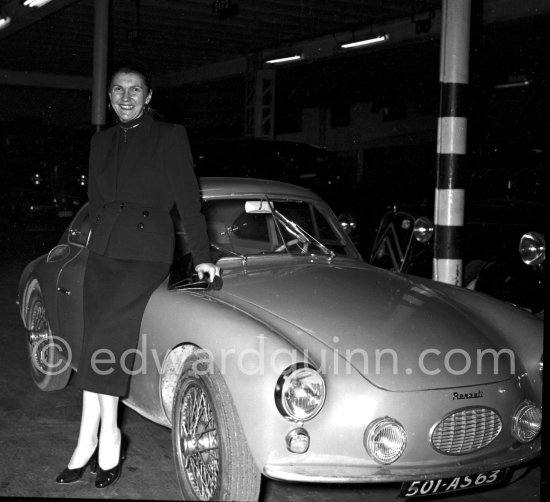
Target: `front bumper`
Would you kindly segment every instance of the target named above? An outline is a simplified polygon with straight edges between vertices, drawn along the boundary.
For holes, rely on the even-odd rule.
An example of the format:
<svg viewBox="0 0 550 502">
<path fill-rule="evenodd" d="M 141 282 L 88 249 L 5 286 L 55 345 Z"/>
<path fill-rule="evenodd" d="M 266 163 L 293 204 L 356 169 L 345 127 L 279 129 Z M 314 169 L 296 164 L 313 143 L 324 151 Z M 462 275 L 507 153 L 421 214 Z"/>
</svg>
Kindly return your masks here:
<svg viewBox="0 0 550 502">
<path fill-rule="evenodd" d="M 538 457 L 541 451 L 541 439 L 540 435 L 534 441 L 526 445 L 519 444 L 494 458 L 488 458 L 478 462 L 465 465 L 460 456 L 456 457 L 457 461 L 452 465 L 443 466 L 430 465 L 400 467 L 398 464 L 389 466 L 360 464 L 338 465 L 337 460 L 333 463 L 326 462 L 301 464 L 297 462 L 286 464 L 266 464 L 263 469 L 263 475 L 276 480 L 287 481 L 325 483 L 373 483 L 396 482 L 444 478 L 472 474 L 511 467 L 519 466 Z"/>
</svg>

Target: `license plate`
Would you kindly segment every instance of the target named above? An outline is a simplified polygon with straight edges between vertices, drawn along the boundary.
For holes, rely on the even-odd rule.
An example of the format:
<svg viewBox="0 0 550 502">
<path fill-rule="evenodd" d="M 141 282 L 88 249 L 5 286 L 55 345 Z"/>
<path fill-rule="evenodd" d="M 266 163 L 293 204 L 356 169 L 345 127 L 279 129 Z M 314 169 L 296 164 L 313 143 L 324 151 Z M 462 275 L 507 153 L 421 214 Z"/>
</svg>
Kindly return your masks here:
<svg viewBox="0 0 550 502">
<path fill-rule="evenodd" d="M 425 480 L 420 480 L 404 483 L 401 489 L 400 496 L 408 498 L 438 494 L 455 492 L 461 490 L 481 487 L 491 485 L 495 485 L 502 482 L 506 476 L 507 469 L 499 469 L 476 474 L 445 478 Z"/>
</svg>

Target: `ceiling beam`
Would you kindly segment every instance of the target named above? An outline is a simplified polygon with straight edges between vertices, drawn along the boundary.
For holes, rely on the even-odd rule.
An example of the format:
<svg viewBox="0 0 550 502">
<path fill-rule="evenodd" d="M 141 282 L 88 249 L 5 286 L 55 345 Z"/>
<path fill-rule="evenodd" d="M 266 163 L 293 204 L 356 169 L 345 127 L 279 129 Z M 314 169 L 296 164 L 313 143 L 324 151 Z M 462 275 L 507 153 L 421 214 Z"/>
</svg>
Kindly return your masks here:
<svg viewBox="0 0 550 502">
<path fill-rule="evenodd" d="M 301 53 L 306 61 L 308 62 L 356 53 L 361 50 L 370 51 L 377 51 L 404 44 L 419 42 L 428 38 L 439 37 L 441 26 L 441 15 L 439 11 L 432 21 L 432 28 L 429 33 L 417 34 L 414 25 L 409 18 L 400 21 L 372 26 L 361 29 L 344 31 L 307 40 L 293 43 L 291 48 L 285 44 L 250 55 L 232 59 L 220 64 L 208 65 L 197 69 L 185 70 L 164 75 L 155 79 L 163 87 L 174 87 L 200 81 L 225 78 L 243 73 L 262 67 L 264 60 L 293 55 L 289 52 Z M 348 42 L 369 38 L 380 34 L 389 34 L 389 41 L 378 45 L 369 46 L 369 49 L 359 49 L 346 51 L 339 46 Z"/>
<path fill-rule="evenodd" d="M 393 22 L 370 26 L 360 29 L 327 35 L 292 44 L 292 49 L 303 54 L 304 60 L 310 61 L 346 55 L 339 45 L 348 41 L 353 37 L 357 40 L 377 34 L 389 34 L 389 41 L 379 45 L 369 46 L 369 51 L 377 51 L 400 45 L 411 44 L 430 38 L 439 37 L 441 32 L 441 12 L 437 10 L 429 33 L 417 34 L 414 23 L 408 18 Z M 163 87 L 174 87 L 204 80 L 219 79 L 235 76 L 250 70 L 267 59 L 284 56 L 282 50 L 289 45 L 282 44 L 276 48 L 264 50 L 253 55 L 240 57 L 227 61 L 222 64 L 209 65 L 193 70 L 184 70 L 159 77 L 157 81 L 162 83 Z M 483 24 L 489 24 L 550 13 L 550 2 L 546 0 L 523 0 L 519 2 L 515 0 L 485 0 L 483 7 Z"/>
<path fill-rule="evenodd" d="M 35 72 L 25 72 L 0 69 L 0 85 L 6 85 L 62 89 L 85 90 L 91 90 L 92 86 L 92 78 L 72 75 L 64 75 L 50 74 Z"/>
</svg>

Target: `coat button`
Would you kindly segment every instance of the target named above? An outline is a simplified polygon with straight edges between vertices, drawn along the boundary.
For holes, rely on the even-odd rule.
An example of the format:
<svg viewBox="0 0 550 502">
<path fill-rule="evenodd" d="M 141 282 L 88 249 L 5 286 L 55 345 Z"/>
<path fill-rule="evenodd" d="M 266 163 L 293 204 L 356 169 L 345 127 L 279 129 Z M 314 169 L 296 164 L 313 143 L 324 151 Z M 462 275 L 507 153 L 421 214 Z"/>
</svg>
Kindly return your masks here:
<svg viewBox="0 0 550 502">
<path fill-rule="evenodd" d="M 123 209 L 125 205 L 125 204 L 123 201 L 120 205 L 120 209 Z"/>
<path fill-rule="evenodd" d="M 96 218 L 96 221 L 100 221 L 100 217 L 99 214 Z"/>
<path fill-rule="evenodd" d="M 142 222 L 140 222 L 137 226 L 138 229 L 143 229 L 144 227 L 144 223 Z"/>
<path fill-rule="evenodd" d="M 142 212 L 143 217 L 146 218 L 149 216 L 149 211 L 146 210 Z"/>
</svg>

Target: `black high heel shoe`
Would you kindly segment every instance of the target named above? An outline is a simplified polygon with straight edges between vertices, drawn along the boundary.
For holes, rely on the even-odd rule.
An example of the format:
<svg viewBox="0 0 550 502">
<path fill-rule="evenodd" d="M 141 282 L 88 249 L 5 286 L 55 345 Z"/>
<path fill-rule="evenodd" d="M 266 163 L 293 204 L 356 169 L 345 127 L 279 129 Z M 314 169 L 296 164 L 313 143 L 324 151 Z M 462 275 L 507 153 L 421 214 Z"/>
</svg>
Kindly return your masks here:
<svg viewBox="0 0 550 502">
<path fill-rule="evenodd" d="M 128 441 L 126 437 L 122 434 L 120 448 L 119 461 L 116 466 L 112 468 L 107 470 L 103 470 L 98 463 L 98 468 L 95 483 L 96 488 L 104 488 L 112 484 L 120 478 L 121 472 L 121 467 L 122 461 L 126 459 L 126 452 Z"/>
<path fill-rule="evenodd" d="M 97 470 L 98 464 L 98 455 L 99 443 L 95 449 L 92 455 L 88 461 L 85 465 L 79 468 L 71 469 L 67 467 L 58 475 L 56 479 L 56 483 L 63 484 L 68 484 L 73 483 L 79 480 L 89 465 L 91 473 L 95 474 Z"/>
</svg>

